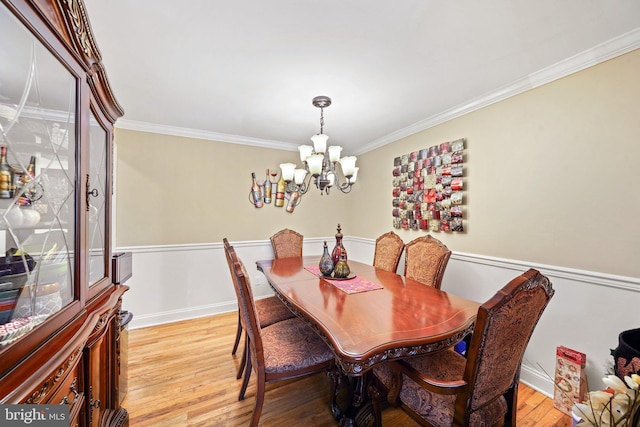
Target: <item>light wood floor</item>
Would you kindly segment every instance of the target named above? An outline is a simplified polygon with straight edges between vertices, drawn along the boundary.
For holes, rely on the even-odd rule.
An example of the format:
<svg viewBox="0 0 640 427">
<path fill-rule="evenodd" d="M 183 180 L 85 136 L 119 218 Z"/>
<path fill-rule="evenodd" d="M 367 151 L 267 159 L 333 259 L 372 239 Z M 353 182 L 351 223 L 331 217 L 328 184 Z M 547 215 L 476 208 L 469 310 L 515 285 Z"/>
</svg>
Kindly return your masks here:
<svg viewBox="0 0 640 427">
<path fill-rule="evenodd" d="M 129 411 L 131 427 L 154 426 L 248 426 L 255 399 L 255 374 L 251 379 L 244 401 L 236 399 L 242 382 L 235 378 L 242 351 L 231 357 L 231 352 L 237 324 L 237 312 L 129 331 L 129 357 L 128 361 L 129 387 L 123 406 Z M 329 380 L 323 373 L 302 379 L 268 384 L 260 425 L 265 426 L 336 426 L 329 409 Z M 570 418 L 554 408 L 551 400 L 523 385 L 519 389 L 517 418 L 519 426 L 571 426 Z M 399 409 L 391 407 L 382 412 L 384 426 L 415 426 L 414 422 Z"/>
</svg>

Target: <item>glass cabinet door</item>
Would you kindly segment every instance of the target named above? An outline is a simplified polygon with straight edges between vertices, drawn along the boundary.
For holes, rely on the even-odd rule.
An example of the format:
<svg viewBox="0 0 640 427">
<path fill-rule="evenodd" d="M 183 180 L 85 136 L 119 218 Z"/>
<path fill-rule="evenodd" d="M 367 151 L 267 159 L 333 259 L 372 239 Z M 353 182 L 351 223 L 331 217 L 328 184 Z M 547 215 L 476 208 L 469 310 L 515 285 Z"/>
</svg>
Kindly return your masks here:
<svg viewBox="0 0 640 427">
<path fill-rule="evenodd" d="M 106 214 L 108 189 L 107 184 L 107 160 L 108 134 L 101 126 L 92 112 L 90 118 L 89 156 L 88 199 L 88 213 L 89 283 L 90 287 L 106 276 L 106 264 L 107 260 L 106 240 L 107 218 Z"/>
<path fill-rule="evenodd" d="M 73 301 L 77 296 L 74 285 L 76 204 L 76 113 L 78 80 L 61 62 L 8 11 L 4 5 L 0 5 L 0 25 L 3 35 L 0 39 L 0 165 L 0 349 L 16 340 Z"/>
</svg>

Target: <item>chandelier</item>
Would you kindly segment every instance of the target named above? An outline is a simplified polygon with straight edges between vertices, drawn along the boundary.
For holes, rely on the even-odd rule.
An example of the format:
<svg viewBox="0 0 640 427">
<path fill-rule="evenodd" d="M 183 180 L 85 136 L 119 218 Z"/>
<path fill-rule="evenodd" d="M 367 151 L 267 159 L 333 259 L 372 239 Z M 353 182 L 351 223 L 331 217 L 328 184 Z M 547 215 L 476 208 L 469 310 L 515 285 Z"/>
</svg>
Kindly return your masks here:
<svg viewBox="0 0 640 427">
<path fill-rule="evenodd" d="M 353 156 L 340 157 L 342 146 L 327 146 L 328 136 L 323 133 L 324 121 L 323 113 L 325 108 L 331 105 L 331 99 L 326 96 L 318 96 L 312 99 L 312 103 L 315 107 L 320 108 L 320 132 L 311 137 L 314 146 L 302 145 L 298 147 L 303 168 L 299 168 L 293 163 L 285 163 L 280 165 L 282 177 L 291 191 L 297 191 L 301 196 L 309 190 L 312 179 L 322 194 L 329 194 L 331 188 L 335 186 L 344 193 L 350 192 L 353 185 L 356 181 L 358 169 L 355 165 L 357 158 Z M 337 173 L 337 162 L 341 167 L 343 178 L 341 179 Z"/>
</svg>

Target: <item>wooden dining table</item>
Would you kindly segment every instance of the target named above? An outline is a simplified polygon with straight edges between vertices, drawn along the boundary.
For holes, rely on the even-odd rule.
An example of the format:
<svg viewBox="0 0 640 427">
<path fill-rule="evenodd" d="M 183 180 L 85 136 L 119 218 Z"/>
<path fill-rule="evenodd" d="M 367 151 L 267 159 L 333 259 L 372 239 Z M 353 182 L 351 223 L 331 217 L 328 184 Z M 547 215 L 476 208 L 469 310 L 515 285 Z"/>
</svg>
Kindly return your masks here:
<svg viewBox="0 0 640 427">
<path fill-rule="evenodd" d="M 306 320 L 313 329 L 320 334 L 334 352 L 337 364 L 347 376 L 354 378 L 353 405 L 359 406 L 365 397 L 364 375 L 376 365 L 393 359 L 404 358 L 445 349 L 460 341 L 472 331 L 479 303 L 443 291 L 394 273 L 378 269 L 370 265 L 353 261 L 347 261 L 353 277 L 346 281 L 335 281 L 322 277 L 317 271 L 319 257 L 295 257 L 257 261 L 257 267 L 264 275 L 278 297 L 298 316 Z M 339 415 L 333 407 L 335 417 L 344 417 L 343 410 Z M 340 425 L 353 425 L 342 421 Z"/>
</svg>

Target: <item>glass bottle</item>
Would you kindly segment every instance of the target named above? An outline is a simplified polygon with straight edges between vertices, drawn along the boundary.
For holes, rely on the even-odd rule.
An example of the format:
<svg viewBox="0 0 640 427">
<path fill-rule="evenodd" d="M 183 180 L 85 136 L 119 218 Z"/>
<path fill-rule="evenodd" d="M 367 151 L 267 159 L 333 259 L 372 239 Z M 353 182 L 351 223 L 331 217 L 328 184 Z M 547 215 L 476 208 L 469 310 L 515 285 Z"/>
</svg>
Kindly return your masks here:
<svg viewBox="0 0 640 427">
<path fill-rule="evenodd" d="M 31 155 L 30 161 L 27 167 L 27 171 L 21 175 L 20 182 L 21 188 L 25 188 L 24 195 L 20 197 L 18 201 L 21 206 L 29 206 L 34 201 L 35 197 L 35 188 L 33 185 L 29 185 L 32 181 L 35 176 L 36 157 Z"/>
<path fill-rule="evenodd" d="M 264 205 L 265 189 L 265 185 L 264 187 L 265 181 L 263 180 L 257 180 L 260 192 L 260 199 L 263 203 Z"/>
<path fill-rule="evenodd" d="M 271 194 L 273 200 L 276 196 L 277 188 L 277 180 L 276 182 L 277 170 L 275 169 L 270 171 L 271 179 L 270 178 L 271 184 L 271 189 L 272 187 Z"/>
<path fill-rule="evenodd" d="M 319 267 L 320 271 L 323 276 L 330 276 L 332 273 L 334 268 L 334 264 L 328 250 L 327 242 L 325 240 L 323 250 L 323 254 L 321 258 L 319 263 Z"/>
<path fill-rule="evenodd" d="M 264 202 L 265 204 L 269 204 L 271 203 L 272 193 L 272 184 L 270 180 L 270 172 L 268 168 L 266 171 L 266 177 L 264 185 L 265 192 L 264 195 Z"/>
<path fill-rule="evenodd" d="M 333 274 L 335 278 L 347 278 L 350 274 L 350 269 L 347 262 L 346 257 L 346 252 L 341 252 L 339 262 L 335 266 Z"/>
<path fill-rule="evenodd" d="M 8 199 L 12 197 L 11 191 L 12 183 L 12 175 L 11 168 L 8 163 L 6 158 L 7 152 L 7 147 L 3 145 L 0 149 L 0 199 Z"/>
<path fill-rule="evenodd" d="M 296 191 L 291 192 L 289 201 L 286 207 L 286 211 L 292 214 L 298 202 L 299 198 L 299 193 L 296 189 Z"/>
<path fill-rule="evenodd" d="M 345 257 L 345 261 L 347 261 L 347 254 L 345 249 L 342 243 L 343 236 L 341 232 L 341 227 L 338 223 L 337 229 L 337 233 L 335 236 L 336 240 L 336 244 L 332 252 L 332 260 L 336 266 L 340 260 L 341 254 L 344 253 Z"/>
<path fill-rule="evenodd" d="M 286 188 L 286 184 L 284 180 L 281 175 L 279 182 L 278 180 L 276 189 L 276 193 L 275 206 L 278 207 L 283 207 L 284 205 L 285 194 Z"/>
<path fill-rule="evenodd" d="M 252 190 L 254 206 L 257 208 L 261 208 L 263 206 L 263 202 L 261 194 L 260 187 L 257 182 L 256 179 L 255 174 L 256 173 L 252 172 Z"/>
</svg>

